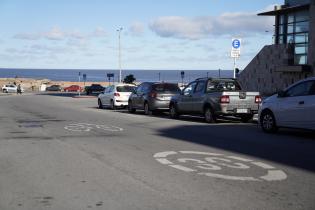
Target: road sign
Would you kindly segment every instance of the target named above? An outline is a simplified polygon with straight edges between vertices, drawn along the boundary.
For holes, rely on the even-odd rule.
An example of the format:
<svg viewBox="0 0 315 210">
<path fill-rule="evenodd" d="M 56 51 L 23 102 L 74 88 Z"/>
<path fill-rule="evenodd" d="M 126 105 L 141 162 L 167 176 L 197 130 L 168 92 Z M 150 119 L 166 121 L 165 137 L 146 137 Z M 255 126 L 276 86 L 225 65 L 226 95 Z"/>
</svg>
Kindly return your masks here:
<svg viewBox="0 0 315 210">
<path fill-rule="evenodd" d="M 241 39 L 235 38 L 234 39 L 233 37 L 232 42 L 231 57 L 234 58 L 238 58 L 240 57 L 241 43 Z"/>
<path fill-rule="evenodd" d="M 85 82 L 87 78 L 87 75 L 85 74 L 83 74 L 83 81 Z"/>
</svg>

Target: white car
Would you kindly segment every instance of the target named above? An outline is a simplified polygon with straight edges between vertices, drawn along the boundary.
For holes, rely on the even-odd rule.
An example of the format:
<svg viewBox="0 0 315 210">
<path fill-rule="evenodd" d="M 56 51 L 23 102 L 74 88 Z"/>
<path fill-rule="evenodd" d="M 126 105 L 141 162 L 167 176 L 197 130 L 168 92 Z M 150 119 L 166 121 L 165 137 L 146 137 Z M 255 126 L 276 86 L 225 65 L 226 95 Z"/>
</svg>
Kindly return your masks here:
<svg viewBox="0 0 315 210">
<path fill-rule="evenodd" d="M 118 107 L 127 107 L 129 97 L 134 90 L 136 86 L 131 84 L 116 84 L 107 87 L 104 92 L 98 95 L 98 105 L 100 109 L 104 108 L 105 106 L 114 109 Z"/>
<path fill-rule="evenodd" d="M 300 81 L 290 86 L 283 91 L 268 98 L 263 101 L 259 111 L 259 122 L 263 130 L 263 131 L 271 133 L 277 131 L 279 127 L 296 128 L 315 130 L 315 77 L 311 77 Z"/>
<path fill-rule="evenodd" d="M 5 84 L 7 85 L 3 85 L 2 90 L 2 92 L 7 93 L 17 93 L 17 86 L 13 84 Z M 24 92 L 24 90 L 25 89 L 21 88 L 21 91 Z"/>
</svg>

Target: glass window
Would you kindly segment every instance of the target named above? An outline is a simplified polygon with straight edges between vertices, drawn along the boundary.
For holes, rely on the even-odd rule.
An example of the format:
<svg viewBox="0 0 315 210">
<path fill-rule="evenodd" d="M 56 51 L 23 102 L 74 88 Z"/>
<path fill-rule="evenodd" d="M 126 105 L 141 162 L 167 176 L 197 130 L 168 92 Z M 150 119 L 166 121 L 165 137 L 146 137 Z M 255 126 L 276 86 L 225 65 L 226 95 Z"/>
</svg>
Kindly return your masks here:
<svg viewBox="0 0 315 210">
<path fill-rule="evenodd" d="M 306 44 L 296 44 L 295 47 L 295 54 L 307 54 L 308 50 L 308 45 Z"/>
<path fill-rule="evenodd" d="M 300 34 L 296 34 L 295 37 L 295 43 L 308 43 L 308 33 L 304 33 Z"/>
<path fill-rule="evenodd" d="M 295 15 L 296 20 L 294 21 L 298 22 L 301 21 L 305 21 L 309 20 L 309 12 L 307 11 L 299 11 L 301 12 L 296 12 Z"/>
<path fill-rule="evenodd" d="M 295 31 L 296 33 L 303 32 L 308 32 L 309 30 L 309 22 L 297 22 L 295 25 Z"/>
<path fill-rule="evenodd" d="M 152 86 L 152 89 L 157 92 L 167 92 L 176 93 L 180 91 L 180 90 L 177 84 L 167 83 L 163 83 L 161 84 L 156 84 Z"/>
<path fill-rule="evenodd" d="M 285 29 L 284 31 L 286 25 L 279 25 L 279 34 L 284 34 L 285 33 Z"/>
<path fill-rule="evenodd" d="M 292 87 L 288 90 L 286 92 L 286 96 L 289 97 L 302 96 L 309 95 L 312 87 L 313 85 L 313 81 L 306 81 L 308 82 L 304 82 L 296 85 Z"/>
<path fill-rule="evenodd" d="M 282 24 L 286 23 L 285 22 L 285 17 L 286 19 L 285 15 L 280 15 L 279 19 L 279 23 Z"/>
<path fill-rule="evenodd" d="M 120 86 L 116 87 L 116 91 L 119 92 L 133 92 L 134 88 L 134 86 L 124 85 L 126 86 Z"/>
<path fill-rule="evenodd" d="M 289 34 L 291 35 L 287 35 L 287 43 L 292 43 L 290 44 L 294 43 L 294 38 L 293 34 Z"/>
<path fill-rule="evenodd" d="M 205 89 L 205 85 L 206 85 L 205 81 L 200 81 L 200 83 L 199 81 L 195 90 L 195 93 L 204 93 Z"/>
<path fill-rule="evenodd" d="M 292 23 L 288 24 L 287 28 L 288 26 L 287 33 L 294 33 L 294 23 Z"/>
<path fill-rule="evenodd" d="M 307 64 L 307 55 L 303 54 L 305 55 L 301 55 L 297 54 L 294 56 L 294 63 L 297 65 L 303 65 Z"/>
<path fill-rule="evenodd" d="M 196 84 L 196 82 L 192 82 L 194 83 L 190 83 L 183 91 L 183 93 L 185 96 L 190 95 L 192 94 L 195 88 Z"/>
<path fill-rule="evenodd" d="M 209 81 L 207 88 L 207 92 L 216 91 L 230 91 L 241 90 L 241 89 L 238 83 L 234 81 L 211 81 L 210 83 Z"/>
<path fill-rule="evenodd" d="M 310 90 L 309 96 L 310 95 L 315 95 L 315 81 L 313 81 L 313 84 Z"/>
<path fill-rule="evenodd" d="M 293 23 L 295 18 L 294 13 L 290 13 L 292 14 L 288 14 L 288 23 Z"/>
<path fill-rule="evenodd" d="M 279 44 L 284 44 L 285 43 L 284 40 L 284 35 L 279 35 L 278 40 Z"/>
</svg>

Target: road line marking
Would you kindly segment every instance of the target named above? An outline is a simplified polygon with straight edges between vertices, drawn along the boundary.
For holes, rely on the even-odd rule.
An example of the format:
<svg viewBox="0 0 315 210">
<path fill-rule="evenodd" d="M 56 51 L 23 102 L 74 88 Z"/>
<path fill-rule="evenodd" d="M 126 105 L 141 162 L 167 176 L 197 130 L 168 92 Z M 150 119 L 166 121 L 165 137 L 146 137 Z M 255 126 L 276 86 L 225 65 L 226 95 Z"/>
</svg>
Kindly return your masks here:
<svg viewBox="0 0 315 210">
<path fill-rule="evenodd" d="M 274 169 L 274 167 L 270 165 L 260 162 L 251 162 L 251 164 L 252 164 L 265 169 Z"/>
<path fill-rule="evenodd" d="M 166 165 L 175 164 L 165 158 L 157 158 L 156 160 L 162 164 Z"/>
<path fill-rule="evenodd" d="M 265 176 L 261 176 L 260 178 L 265 180 L 268 181 L 278 181 L 283 180 L 287 178 L 287 175 L 281 170 L 269 170 L 267 175 Z"/>
<path fill-rule="evenodd" d="M 177 152 L 171 151 L 168 151 L 164 152 L 157 153 L 152 157 L 157 158 L 164 158 L 170 155 L 174 155 L 178 153 Z"/>
<path fill-rule="evenodd" d="M 220 156 L 223 154 L 213 153 L 204 152 L 192 151 L 179 151 L 180 153 L 185 154 L 194 154 L 203 155 L 216 156 Z"/>
<path fill-rule="evenodd" d="M 250 162 L 254 160 L 252 160 L 248 159 L 234 156 L 226 156 L 229 158 L 237 160 L 246 162 Z"/>
<path fill-rule="evenodd" d="M 260 180 L 253 177 L 242 177 L 232 176 L 219 174 L 209 173 L 198 173 L 199 175 L 203 175 L 211 177 L 224 179 L 231 180 L 247 181 L 260 181 Z"/>
<path fill-rule="evenodd" d="M 177 169 L 187 172 L 192 172 L 196 171 L 196 170 L 186 167 L 179 165 L 168 165 L 170 166 Z"/>
</svg>

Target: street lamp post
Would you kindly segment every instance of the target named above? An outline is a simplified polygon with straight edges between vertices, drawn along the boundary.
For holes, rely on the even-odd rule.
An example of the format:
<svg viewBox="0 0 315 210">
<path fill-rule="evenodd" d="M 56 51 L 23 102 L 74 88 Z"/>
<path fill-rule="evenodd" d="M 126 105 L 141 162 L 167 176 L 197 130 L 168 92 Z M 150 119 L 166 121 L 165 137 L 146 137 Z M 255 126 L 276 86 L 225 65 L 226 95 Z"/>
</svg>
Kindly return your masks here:
<svg viewBox="0 0 315 210">
<path fill-rule="evenodd" d="M 118 48 L 119 52 L 118 54 L 119 68 L 119 82 L 123 81 L 122 80 L 121 77 L 122 79 L 122 75 L 121 60 L 121 32 L 123 29 L 121 26 L 118 30 L 117 28 L 119 43 L 118 42 L 119 46 L 119 50 Z"/>
</svg>

